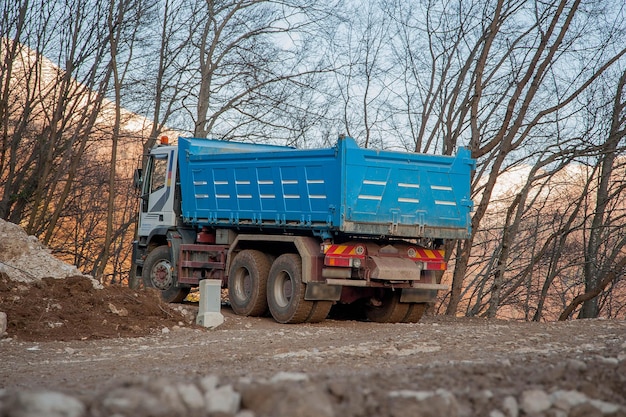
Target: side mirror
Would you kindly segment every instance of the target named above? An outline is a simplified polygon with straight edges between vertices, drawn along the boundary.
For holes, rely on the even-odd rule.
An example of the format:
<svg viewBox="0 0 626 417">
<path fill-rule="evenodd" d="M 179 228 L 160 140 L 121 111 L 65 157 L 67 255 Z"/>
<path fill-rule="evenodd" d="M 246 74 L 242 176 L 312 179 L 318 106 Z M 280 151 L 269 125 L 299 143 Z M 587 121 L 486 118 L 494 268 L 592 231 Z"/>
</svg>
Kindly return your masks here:
<svg viewBox="0 0 626 417">
<path fill-rule="evenodd" d="M 140 189 L 142 188 L 143 181 L 142 174 L 142 170 L 141 168 L 137 168 L 134 173 L 134 177 L 133 179 L 135 188 Z"/>
</svg>

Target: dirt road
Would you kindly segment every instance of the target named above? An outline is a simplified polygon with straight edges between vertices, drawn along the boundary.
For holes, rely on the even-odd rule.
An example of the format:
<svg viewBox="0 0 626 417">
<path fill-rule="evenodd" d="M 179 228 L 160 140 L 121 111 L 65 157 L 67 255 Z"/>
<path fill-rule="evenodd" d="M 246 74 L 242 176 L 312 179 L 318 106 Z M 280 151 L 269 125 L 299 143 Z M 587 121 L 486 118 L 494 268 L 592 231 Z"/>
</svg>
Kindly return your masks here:
<svg viewBox="0 0 626 417">
<path fill-rule="evenodd" d="M 225 323 L 213 331 L 193 325 L 198 304 L 165 305 L 155 291 L 135 291 L 120 285 L 102 286 L 78 273 L 77 268 L 55 260 L 35 238 L 27 236 L 20 227 L 0 220 L 3 246 L 0 259 L 0 417 L 146 417 L 150 416 L 219 417 L 443 417 L 487 416 L 492 417 L 583 417 L 626 416 L 626 321 L 591 320 L 556 323 L 526 323 L 426 316 L 417 324 L 384 324 L 333 318 L 318 324 L 281 325 L 268 318 L 243 318 L 224 307 Z"/>
<path fill-rule="evenodd" d="M 426 317 L 418 324 L 381 324 L 349 320 L 331 320 L 311 325 L 281 325 L 268 318 L 246 318 L 233 315 L 229 308 L 224 308 L 225 323 L 217 329 L 209 330 L 188 325 L 163 327 L 149 336 L 61 342 L 0 339 L 0 415 L 23 415 L 16 412 L 27 408 L 28 398 L 19 398 L 18 392 L 39 392 L 43 390 L 64 393 L 82 404 L 82 415 L 133 415 L 138 417 L 152 415 L 266 416 L 494 416 L 626 416 L 626 323 L 622 321 L 592 320 L 555 323 L 522 323 L 473 319 Z M 236 404 L 230 408 L 207 405 L 210 397 L 231 399 Z M 193 402 L 187 391 L 201 395 L 204 406 Z M 189 317 L 193 318 L 195 305 L 185 306 Z"/>
</svg>

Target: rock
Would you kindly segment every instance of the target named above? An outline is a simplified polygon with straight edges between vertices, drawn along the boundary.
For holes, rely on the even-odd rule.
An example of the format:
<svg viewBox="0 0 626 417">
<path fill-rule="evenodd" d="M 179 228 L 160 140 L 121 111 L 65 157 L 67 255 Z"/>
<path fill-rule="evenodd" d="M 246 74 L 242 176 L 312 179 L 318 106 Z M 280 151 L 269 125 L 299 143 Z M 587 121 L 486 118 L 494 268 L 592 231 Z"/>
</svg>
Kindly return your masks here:
<svg viewBox="0 0 626 417">
<path fill-rule="evenodd" d="M 236 393 L 231 385 L 227 385 L 215 389 L 211 391 L 206 392 L 204 397 L 205 401 L 206 409 L 209 413 L 223 413 L 229 415 L 234 415 L 239 411 L 241 402 L 241 396 L 237 391 Z"/>
<path fill-rule="evenodd" d="M 355 416 L 368 416 L 367 409 L 366 399 L 373 397 L 369 390 L 352 383 L 347 383 L 344 381 L 339 381 L 334 379 L 327 382 L 327 390 L 331 396 L 333 403 L 339 405 L 334 411 L 339 415 L 345 414 L 342 409 L 347 409 Z"/>
<path fill-rule="evenodd" d="M 209 375 L 200 379 L 199 384 L 201 388 L 205 393 L 216 389 L 219 381 L 218 377 L 214 375 Z"/>
<path fill-rule="evenodd" d="M 114 305 L 115 304 L 109 303 L 108 306 L 110 312 L 117 315 L 121 317 L 127 317 L 129 313 L 127 309 L 123 307 L 119 308 Z"/>
<path fill-rule="evenodd" d="M 493 397 L 493 392 L 489 390 L 480 390 L 478 391 L 473 391 L 468 393 L 468 397 L 474 406 L 485 407 L 489 407 L 490 402 Z"/>
<path fill-rule="evenodd" d="M 161 397 L 157 395 L 139 387 L 124 387 L 114 389 L 108 392 L 102 400 L 97 411 L 93 413 L 94 417 L 119 415 L 122 416 L 139 416 L 143 415 L 158 416 L 163 416 L 172 415 L 172 404 L 166 404 L 160 399 Z"/>
<path fill-rule="evenodd" d="M 435 395 L 433 391 L 425 391 L 403 390 L 396 391 L 391 391 L 388 395 L 392 398 L 413 398 L 418 401 L 423 401 L 430 398 Z"/>
<path fill-rule="evenodd" d="M 620 361 L 619 360 L 617 357 L 600 357 L 599 360 L 602 363 L 610 365 L 618 365 Z"/>
<path fill-rule="evenodd" d="M 168 415 L 181 415 L 186 414 L 187 410 L 183 402 L 180 391 L 178 390 L 176 386 L 167 383 L 158 385 L 148 386 L 150 393 L 155 395 L 163 406 L 163 410 L 167 410 Z M 160 377 L 157 381 L 163 381 Z M 192 412 L 191 415 L 195 415 Z"/>
<path fill-rule="evenodd" d="M 242 396 L 242 408 L 253 410 L 258 412 L 270 407 L 265 404 L 274 396 L 279 397 L 275 394 L 277 389 L 275 385 L 265 384 L 247 384 L 240 389 Z"/>
<path fill-rule="evenodd" d="M 580 360 L 574 359 L 570 359 L 567 363 L 565 368 L 571 371 L 581 372 L 585 372 L 587 369 L 587 364 L 584 362 Z"/>
<path fill-rule="evenodd" d="M 188 409 L 193 410 L 202 410 L 205 406 L 205 402 L 203 394 L 197 386 L 193 384 L 177 384 L 177 390 L 183 403 Z"/>
<path fill-rule="evenodd" d="M 518 417 L 519 413 L 519 406 L 517 401 L 515 397 L 511 396 L 506 396 L 503 401 L 502 406 L 508 417 Z"/>
<path fill-rule="evenodd" d="M 590 400 L 590 404 L 602 412 L 602 414 L 606 415 L 610 415 L 616 413 L 620 410 L 620 406 L 616 404 L 611 403 L 599 400 Z"/>
<path fill-rule="evenodd" d="M 259 417 L 334 417 L 335 415 L 329 394 L 320 387 L 310 384 L 289 384 L 283 383 L 281 384 L 258 384 L 246 386 L 242 393 L 242 407 L 251 410 Z"/>
<path fill-rule="evenodd" d="M 455 397 L 451 392 L 441 389 L 434 391 L 412 391 L 408 390 L 394 391 L 390 392 L 389 397 L 389 412 L 392 417 L 411 417 L 415 416 L 426 417 L 436 417 L 440 416 L 455 417 L 460 416 L 460 409 L 457 401 Z"/>
<path fill-rule="evenodd" d="M 270 379 L 270 382 L 274 383 L 278 382 L 287 381 L 308 381 L 309 379 L 308 375 L 304 373 L 294 372 L 279 372 Z"/>
<path fill-rule="evenodd" d="M 197 417 L 206 416 L 213 411 L 216 416 L 219 412 L 233 417 L 238 410 L 238 399 L 235 407 L 227 407 L 223 405 L 233 398 L 237 393 L 233 393 L 229 386 L 222 390 L 218 389 L 213 390 L 209 393 L 204 393 L 196 384 L 183 382 L 176 384 L 165 378 L 145 379 L 116 388 L 108 392 L 100 400 L 93 403 L 91 409 L 93 417 L 118 416 L 174 416 Z M 207 407 L 206 395 L 214 395 Z"/>
<path fill-rule="evenodd" d="M 540 413 L 547 410 L 552 406 L 552 402 L 548 394 L 544 390 L 528 390 L 523 392 L 521 396 L 520 405 L 521 409 L 527 414 L 530 415 Z"/>
<path fill-rule="evenodd" d="M 77 399 L 61 393 L 49 391 L 43 391 L 41 392 L 22 392 L 18 393 L 10 399 L 4 407 L 5 415 L 20 417 L 38 417 L 42 416 L 51 417 L 81 417 L 85 415 L 86 409 L 85 405 Z"/>
<path fill-rule="evenodd" d="M 601 411 L 593 406 L 588 402 L 575 406 L 568 412 L 568 417 L 602 417 L 603 415 Z"/>
<path fill-rule="evenodd" d="M 587 395 L 577 391 L 571 391 L 559 390 L 552 393 L 551 396 L 553 403 L 554 407 L 558 408 L 565 411 L 568 411 L 572 408 L 588 401 Z"/>
</svg>

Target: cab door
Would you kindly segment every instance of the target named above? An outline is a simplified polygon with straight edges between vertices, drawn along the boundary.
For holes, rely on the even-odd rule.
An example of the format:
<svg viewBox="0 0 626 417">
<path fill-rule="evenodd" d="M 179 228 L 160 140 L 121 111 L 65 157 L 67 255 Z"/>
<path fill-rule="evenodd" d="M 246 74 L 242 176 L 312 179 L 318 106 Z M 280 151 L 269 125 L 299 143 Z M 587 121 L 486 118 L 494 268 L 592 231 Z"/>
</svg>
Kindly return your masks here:
<svg viewBox="0 0 626 417">
<path fill-rule="evenodd" d="M 140 236 L 148 236 L 155 228 L 175 226 L 174 199 L 174 192 L 176 180 L 176 156 L 175 148 L 170 147 L 154 150 L 150 157 L 146 166 L 145 175 L 143 181 L 141 206 L 138 232 Z"/>
</svg>

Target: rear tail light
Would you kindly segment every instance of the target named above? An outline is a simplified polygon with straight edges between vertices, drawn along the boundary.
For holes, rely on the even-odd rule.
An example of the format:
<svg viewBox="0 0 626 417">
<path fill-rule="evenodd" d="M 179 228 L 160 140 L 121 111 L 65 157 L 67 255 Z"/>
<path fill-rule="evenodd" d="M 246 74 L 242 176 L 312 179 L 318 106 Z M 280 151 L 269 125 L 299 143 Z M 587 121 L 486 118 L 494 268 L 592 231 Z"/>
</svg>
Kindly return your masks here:
<svg viewBox="0 0 626 417">
<path fill-rule="evenodd" d="M 332 244 L 327 246 L 323 245 L 323 250 L 325 254 L 324 261 L 324 265 L 328 266 L 343 267 L 351 267 L 360 268 L 366 256 L 367 251 L 365 245 L 350 245 Z"/>
</svg>

